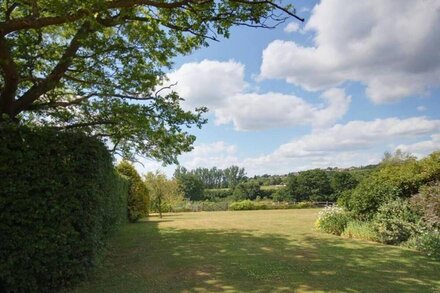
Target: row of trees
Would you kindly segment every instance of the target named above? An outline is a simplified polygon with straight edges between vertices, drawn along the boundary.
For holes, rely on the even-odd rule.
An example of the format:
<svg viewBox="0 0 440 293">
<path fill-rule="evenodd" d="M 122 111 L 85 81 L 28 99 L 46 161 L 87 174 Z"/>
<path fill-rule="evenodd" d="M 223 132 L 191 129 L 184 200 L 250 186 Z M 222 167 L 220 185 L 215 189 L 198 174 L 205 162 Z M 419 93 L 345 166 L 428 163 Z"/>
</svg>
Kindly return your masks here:
<svg viewBox="0 0 440 293">
<path fill-rule="evenodd" d="M 174 178 L 179 179 L 184 177 L 193 176 L 198 178 L 202 183 L 204 188 L 208 189 L 219 188 L 233 188 L 242 181 L 247 179 L 245 169 L 234 165 L 224 169 L 220 169 L 215 167 L 211 168 L 197 168 L 192 170 L 188 170 L 184 167 L 178 167 L 175 171 Z"/>
</svg>

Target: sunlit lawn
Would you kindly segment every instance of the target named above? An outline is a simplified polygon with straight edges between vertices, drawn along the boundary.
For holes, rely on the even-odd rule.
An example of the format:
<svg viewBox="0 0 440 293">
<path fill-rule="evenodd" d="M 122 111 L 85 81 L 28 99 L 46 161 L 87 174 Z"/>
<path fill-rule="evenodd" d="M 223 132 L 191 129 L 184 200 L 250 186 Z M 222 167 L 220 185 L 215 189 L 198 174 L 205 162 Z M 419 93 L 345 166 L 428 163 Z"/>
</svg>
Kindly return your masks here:
<svg viewBox="0 0 440 293">
<path fill-rule="evenodd" d="M 372 292 L 440 292 L 440 263 L 407 249 L 348 239 L 319 233 L 313 230 L 313 223 L 319 210 L 313 209 L 301 210 L 248 211 L 236 212 L 209 212 L 174 214 L 166 214 L 163 219 L 153 217 L 144 222 L 126 225 L 112 238 L 109 249 L 102 266 L 90 277 L 90 281 L 81 285 L 75 292 L 291 292 L 295 291 Z"/>
</svg>

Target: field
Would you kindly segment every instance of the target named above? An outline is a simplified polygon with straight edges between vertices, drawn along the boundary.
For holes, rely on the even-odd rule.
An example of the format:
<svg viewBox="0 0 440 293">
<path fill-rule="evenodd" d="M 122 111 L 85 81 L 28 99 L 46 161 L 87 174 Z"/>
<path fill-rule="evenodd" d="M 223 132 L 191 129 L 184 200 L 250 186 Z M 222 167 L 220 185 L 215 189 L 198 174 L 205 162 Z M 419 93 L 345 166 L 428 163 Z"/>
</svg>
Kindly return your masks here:
<svg viewBox="0 0 440 293">
<path fill-rule="evenodd" d="M 342 238 L 313 231 L 313 224 L 319 210 L 315 209 L 300 210 L 251 211 L 233 212 L 211 212 L 168 214 L 162 219 L 154 217 L 140 223 L 126 225 L 111 239 L 109 250 L 102 265 L 90 279 L 73 292 L 235 292 L 333 292 L 440 292 L 440 263 L 408 249 Z"/>
</svg>

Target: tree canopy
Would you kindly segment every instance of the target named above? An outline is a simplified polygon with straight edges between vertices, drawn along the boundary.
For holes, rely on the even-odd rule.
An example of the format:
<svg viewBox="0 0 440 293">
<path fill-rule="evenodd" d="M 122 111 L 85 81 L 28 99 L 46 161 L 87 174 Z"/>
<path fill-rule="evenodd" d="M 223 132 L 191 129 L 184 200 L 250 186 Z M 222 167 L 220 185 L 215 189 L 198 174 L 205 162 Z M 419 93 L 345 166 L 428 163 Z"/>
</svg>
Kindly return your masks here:
<svg viewBox="0 0 440 293">
<path fill-rule="evenodd" d="M 171 67 L 173 57 L 179 54 L 187 54 L 199 47 L 208 45 L 208 40 L 216 40 L 220 37 L 228 37 L 230 28 L 235 25 L 269 28 L 275 26 L 291 16 L 298 18 L 292 6 L 283 6 L 277 1 L 232 0 L 228 1 L 190 0 L 171 1 L 161 0 L 48 0 L 42 1 L 0 0 L 0 121 L 14 119 L 26 124 L 49 126 L 63 130 L 78 129 L 103 140 L 112 148 L 127 157 L 136 153 L 159 159 L 167 163 L 176 162 L 176 156 L 182 152 L 190 150 L 195 138 L 185 128 L 195 126 L 199 127 L 207 121 L 201 115 L 208 109 L 198 108 L 192 112 L 183 110 L 180 106 L 181 99 L 175 92 L 161 91 L 166 71 Z"/>
</svg>

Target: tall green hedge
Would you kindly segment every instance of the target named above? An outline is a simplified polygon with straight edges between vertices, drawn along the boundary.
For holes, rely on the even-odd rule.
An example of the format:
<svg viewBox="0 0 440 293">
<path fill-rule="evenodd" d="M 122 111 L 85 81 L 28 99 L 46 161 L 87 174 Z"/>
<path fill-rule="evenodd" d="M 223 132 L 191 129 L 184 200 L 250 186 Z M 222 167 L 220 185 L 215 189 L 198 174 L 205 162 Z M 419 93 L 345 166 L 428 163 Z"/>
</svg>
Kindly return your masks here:
<svg viewBox="0 0 440 293">
<path fill-rule="evenodd" d="M 95 263 L 104 245 L 106 237 L 118 224 L 126 220 L 126 196 L 128 188 L 128 182 L 119 176 L 114 169 L 111 157 L 104 145 L 97 140 L 78 133 L 65 133 L 47 129 L 31 129 L 23 127 L 0 126 L 0 292 L 52 292 L 71 285 L 84 278 Z"/>
</svg>

